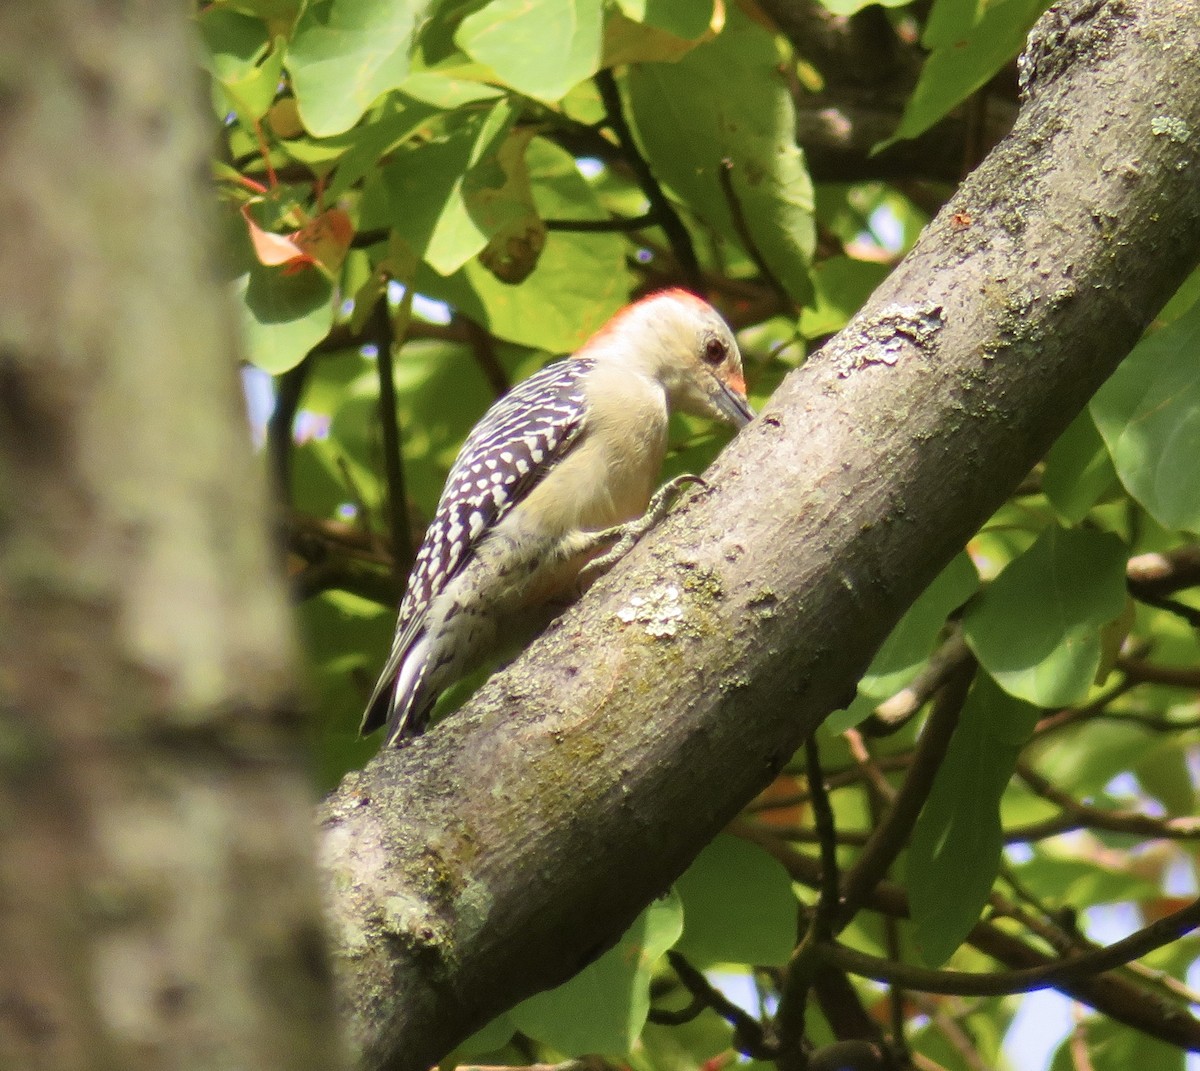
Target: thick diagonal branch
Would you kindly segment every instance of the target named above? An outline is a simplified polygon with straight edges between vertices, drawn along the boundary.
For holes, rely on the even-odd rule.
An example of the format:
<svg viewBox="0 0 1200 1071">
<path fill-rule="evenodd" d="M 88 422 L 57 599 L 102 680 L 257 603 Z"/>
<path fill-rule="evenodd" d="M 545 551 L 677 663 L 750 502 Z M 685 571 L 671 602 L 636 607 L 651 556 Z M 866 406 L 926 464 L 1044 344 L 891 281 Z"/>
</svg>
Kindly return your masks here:
<svg viewBox="0 0 1200 1071">
<path fill-rule="evenodd" d="M 1200 76 L 1195 65 L 1200 29 L 1189 1 L 1146 0 L 1136 5 L 1087 3 L 1059 12 L 1028 103 L 1012 133 L 967 182 L 849 327 L 782 386 L 768 408 L 706 475 L 713 490 L 689 500 L 522 657 L 444 726 L 348 778 L 324 811 L 323 853 L 344 991 L 365 1068 L 421 1069 L 507 1005 L 567 977 L 604 947 L 779 770 L 818 721 L 852 697 L 857 676 L 901 612 L 1010 492 L 1100 385 L 1200 257 Z"/>
</svg>

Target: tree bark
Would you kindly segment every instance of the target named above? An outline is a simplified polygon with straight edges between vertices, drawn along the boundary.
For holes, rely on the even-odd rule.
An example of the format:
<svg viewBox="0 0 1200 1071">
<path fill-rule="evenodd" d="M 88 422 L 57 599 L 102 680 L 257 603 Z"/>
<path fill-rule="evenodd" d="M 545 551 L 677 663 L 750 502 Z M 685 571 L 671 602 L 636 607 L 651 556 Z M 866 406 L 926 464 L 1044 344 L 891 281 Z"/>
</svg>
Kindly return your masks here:
<svg viewBox="0 0 1200 1071">
<path fill-rule="evenodd" d="M 1200 23 L 1190 0 L 1084 1 L 1056 8 L 1039 24 L 1030 53 L 1031 94 L 1012 133 L 958 191 L 912 252 L 844 332 L 784 383 L 767 409 L 706 474 L 711 488 L 678 509 L 578 605 L 445 725 L 349 777 L 324 808 L 323 863 L 346 1008 L 361 1068 L 417 1069 L 426 1066 L 507 1005 L 566 978 L 600 951 L 776 773 L 824 716 L 851 700 L 858 675 L 904 609 L 1008 495 L 1128 351 L 1153 315 L 1200 259 L 1200 74 Z"/>
<path fill-rule="evenodd" d="M 194 76 L 194 46 L 185 16 L 171 4 L 49 2 L 0 5 L 0 589 L 0 1066 L 31 1069 L 332 1068 L 340 1057 L 314 870 L 309 786 L 299 752 L 295 661 L 287 608 L 264 521 L 265 483 L 252 460 L 237 376 L 232 317 L 217 258 L 208 163 L 211 132 Z"/>
</svg>

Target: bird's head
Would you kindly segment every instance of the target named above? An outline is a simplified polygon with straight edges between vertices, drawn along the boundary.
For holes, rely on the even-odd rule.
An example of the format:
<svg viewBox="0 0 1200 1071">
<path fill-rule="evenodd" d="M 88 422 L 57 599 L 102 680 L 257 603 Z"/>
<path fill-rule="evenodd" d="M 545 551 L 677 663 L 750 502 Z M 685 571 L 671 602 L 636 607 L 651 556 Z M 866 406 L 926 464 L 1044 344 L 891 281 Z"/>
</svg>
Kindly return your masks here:
<svg viewBox="0 0 1200 1071">
<path fill-rule="evenodd" d="M 671 289 L 649 295 L 617 313 L 584 348 L 599 357 L 623 361 L 661 383 L 672 407 L 688 413 L 722 420 L 740 429 L 755 416 L 748 403 L 739 347 L 730 328 L 713 306 L 685 290 Z"/>
</svg>

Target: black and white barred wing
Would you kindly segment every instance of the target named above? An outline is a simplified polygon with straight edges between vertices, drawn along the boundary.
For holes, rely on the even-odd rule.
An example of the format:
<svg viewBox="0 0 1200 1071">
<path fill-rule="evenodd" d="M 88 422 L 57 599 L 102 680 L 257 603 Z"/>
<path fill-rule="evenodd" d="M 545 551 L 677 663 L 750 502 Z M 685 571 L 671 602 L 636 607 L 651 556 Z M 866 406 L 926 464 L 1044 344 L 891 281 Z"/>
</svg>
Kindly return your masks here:
<svg viewBox="0 0 1200 1071">
<path fill-rule="evenodd" d="M 450 471 L 435 515 L 416 557 L 400 609 L 393 648 L 368 705 L 361 730 L 368 733 L 387 720 L 392 686 L 406 655 L 422 634 L 425 616 L 432 601 L 467 564 L 480 541 L 534 488 L 547 470 L 571 448 L 582 430 L 585 402 L 581 381 L 593 362 L 576 357 L 547 367 L 512 389 L 489 410 L 471 432 Z"/>
</svg>

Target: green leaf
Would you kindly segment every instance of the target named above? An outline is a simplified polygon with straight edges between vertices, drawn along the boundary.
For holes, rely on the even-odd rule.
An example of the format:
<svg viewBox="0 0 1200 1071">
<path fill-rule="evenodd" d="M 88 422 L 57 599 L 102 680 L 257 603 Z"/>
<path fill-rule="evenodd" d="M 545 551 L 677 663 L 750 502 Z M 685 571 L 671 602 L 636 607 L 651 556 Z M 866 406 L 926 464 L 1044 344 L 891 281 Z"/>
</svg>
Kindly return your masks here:
<svg viewBox="0 0 1200 1071">
<path fill-rule="evenodd" d="M 986 4 L 973 0 L 936 0 L 923 41 L 932 51 L 925 64 L 896 133 L 876 147 L 876 152 L 899 140 L 916 137 L 946 115 L 959 103 L 990 80 L 1002 66 L 1019 53 L 1033 24 L 1050 0 L 995 0 Z"/>
<path fill-rule="evenodd" d="M 1070 524 L 1078 524 L 1117 482 L 1117 475 L 1103 440 L 1089 411 L 1085 409 L 1081 412 L 1049 451 L 1042 480 L 1042 489 L 1059 516 Z"/>
<path fill-rule="evenodd" d="M 476 261 L 469 262 L 462 271 L 445 279 L 430 272 L 418 274 L 418 291 L 444 300 L 487 327 L 495 336 L 555 354 L 574 352 L 627 301 L 632 283 L 625 262 L 626 243 L 619 235 L 551 232 L 533 273 L 518 287 L 502 283 Z M 593 191 L 579 173 L 572 156 L 543 139 L 535 138 L 526 154 L 537 208 L 542 217 L 604 218 Z"/>
<path fill-rule="evenodd" d="M 916 943 L 923 959 L 932 967 L 944 964 L 978 920 L 996 876 L 1002 845 L 999 805 L 1022 746 L 1031 735 L 1040 711 L 1004 693 L 988 677 L 980 676 L 972 689 L 916 826 L 905 864 Z"/>
<path fill-rule="evenodd" d="M 396 93 L 385 105 L 373 112 L 371 121 L 343 134 L 321 139 L 316 145 L 338 147 L 341 157 L 335 175 L 328 189 L 327 196 L 331 202 L 335 201 L 373 170 L 381 158 L 396 149 L 415 134 L 427 126 L 438 113 L 438 109 L 418 101 L 411 101 Z"/>
<path fill-rule="evenodd" d="M 1200 399 L 1200 301 L 1174 323 L 1142 339 L 1091 401 L 1091 411 L 1125 489 L 1164 527 L 1200 531 Z"/>
<path fill-rule="evenodd" d="M 319 0 L 308 4 L 297 25 L 288 50 L 287 64 L 302 120 L 309 131 L 318 136 L 338 134 L 350 129 L 377 98 L 398 86 L 407 77 L 414 26 L 426 3 L 420 0 Z"/>
<path fill-rule="evenodd" d="M 522 93 L 542 101 L 557 102 L 576 84 L 599 70 L 602 35 L 603 0 L 494 0 L 465 18 L 455 35 L 455 43 L 472 58 L 490 67 L 501 81 Z"/>
<path fill-rule="evenodd" d="M 498 184 L 505 179 L 495 160 L 516 115 L 507 101 L 503 99 L 486 112 L 466 112 L 455 115 L 441 138 L 415 146 L 406 146 L 367 183 L 362 211 L 362 227 L 389 225 L 412 252 L 444 276 L 453 272 L 486 247 L 490 236 L 483 216 L 467 207 L 463 186 L 470 185 L 476 193 L 499 170 Z"/>
<path fill-rule="evenodd" d="M 282 37 L 271 46 L 266 28 L 261 20 L 212 6 L 200 16 L 199 27 L 209 55 L 209 69 L 220 86 L 230 107 L 244 125 L 251 126 L 267 112 L 275 98 L 283 65 L 284 43 Z"/>
<path fill-rule="evenodd" d="M 664 31 L 682 39 L 695 39 L 707 32 L 713 19 L 713 5 L 711 0 L 617 0 L 617 6 L 624 15 L 635 22 Z"/>
<path fill-rule="evenodd" d="M 1179 1047 L 1159 1040 L 1105 1016 L 1090 1015 L 1078 1025 L 1087 1040 L 1087 1061 L 1092 1071 L 1128 1071 L 1132 1068 L 1142 1071 L 1184 1071 L 1186 1064 L 1185 1054 Z M 1071 1040 L 1067 1039 L 1057 1049 L 1049 1071 L 1078 1071 L 1080 1064 L 1076 1057 Z"/>
<path fill-rule="evenodd" d="M 819 0 L 822 6 L 833 14 L 840 16 L 848 16 L 853 15 L 867 7 L 877 4 L 882 7 L 900 7 L 908 5 L 913 0 Z"/>
<path fill-rule="evenodd" d="M 876 654 L 858 686 L 858 695 L 864 702 L 855 701 L 848 710 L 836 712 L 825 721 L 824 727 L 833 733 L 841 732 L 862 720 L 881 701 L 895 694 L 909 684 L 931 652 L 949 614 L 964 604 L 979 589 L 978 575 L 969 557 L 964 553 L 957 555 L 913 604 L 894 628 Z"/>
<path fill-rule="evenodd" d="M 1076 857 L 1055 854 L 1045 848 L 1039 848 L 1032 859 L 1017 869 L 1022 885 L 1051 907 L 1070 905 L 1078 908 L 1102 904 L 1136 901 L 1152 897 L 1159 893 L 1158 885 L 1138 874 L 1129 857 L 1125 857 L 1126 867 L 1121 869 L 1095 857 L 1092 852 Z"/>
<path fill-rule="evenodd" d="M 786 962 L 795 945 L 798 905 L 788 876 L 780 864 L 760 848 L 730 835 L 720 835 L 702 852 L 674 886 L 683 904 L 684 929 L 678 948 L 701 968 L 716 963 L 741 963 L 755 965 L 780 965 Z"/>
<path fill-rule="evenodd" d="M 802 310 L 799 323 L 800 332 L 805 338 L 813 339 L 836 333 L 844 327 L 891 270 L 889 265 L 854 259 L 844 256 L 833 256 L 813 267 L 812 278 L 814 292 L 812 302 Z"/>
<path fill-rule="evenodd" d="M 682 927 L 682 907 L 673 893 L 649 905 L 615 946 L 565 984 L 525 1000 L 508 1014 L 515 1027 L 569 1057 L 595 1054 L 622 1057 L 628 1054 L 646 1022 L 650 1004 L 649 988 L 652 968 L 660 956 L 677 941 Z"/>
<path fill-rule="evenodd" d="M 297 365 L 313 347 L 327 335 L 332 326 L 334 314 L 331 282 L 318 270 L 307 268 L 288 276 L 279 268 L 256 264 L 235 283 L 241 302 L 243 336 L 249 361 L 271 374 L 279 374 Z"/>
<path fill-rule="evenodd" d="M 1109 533 L 1048 528 L 1026 552 L 1014 560 L 965 612 L 964 635 L 982 665 L 1009 694 L 1044 707 L 1069 705 L 1085 697 L 1101 665 L 1103 627 L 1120 615 L 1126 604 L 1125 574 L 1126 550 L 1121 541 Z"/>
<path fill-rule="evenodd" d="M 1099 793 L 1114 776 L 1134 767 L 1156 750 L 1160 737 L 1136 722 L 1106 719 L 1088 724 L 1085 747 L 1076 734 L 1056 734 L 1039 746 L 1038 768 L 1041 774 L 1063 791 L 1081 798 Z"/>
<path fill-rule="evenodd" d="M 707 223 L 732 242 L 746 243 L 720 179 L 724 161 L 729 161 L 728 182 L 750 238 L 770 270 L 794 299 L 804 301 L 812 290 L 808 272 L 815 240 L 812 187 L 802 153 L 794 141 L 795 116 L 790 93 L 780 73 L 775 41 L 766 30 L 731 5 L 725 29 L 713 40 L 700 44 L 676 63 L 649 63 L 632 66 L 628 75 L 629 103 L 640 141 L 655 173 Z"/>
</svg>

